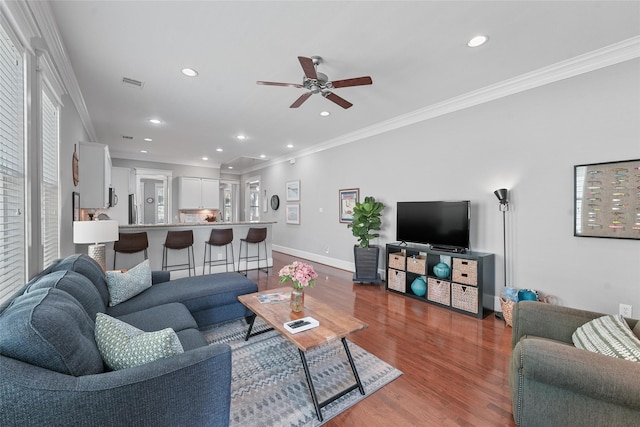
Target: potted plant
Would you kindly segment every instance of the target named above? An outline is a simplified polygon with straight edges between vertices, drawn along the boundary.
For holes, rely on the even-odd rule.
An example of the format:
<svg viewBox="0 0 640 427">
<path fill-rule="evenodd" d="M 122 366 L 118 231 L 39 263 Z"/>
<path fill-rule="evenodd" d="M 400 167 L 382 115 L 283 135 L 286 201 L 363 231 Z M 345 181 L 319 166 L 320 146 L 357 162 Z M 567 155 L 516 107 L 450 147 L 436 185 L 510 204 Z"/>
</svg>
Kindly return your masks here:
<svg viewBox="0 0 640 427">
<path fill-rule="evenodd" d="M 353 220 L 348 226 L 352 231 L 353 235 L 358 239 L 358 245 L 354 246 L 355 271 L 353 280 L 357 282 L 372 283 L 380 283 L 381 279 L 378 272 L 379 256 L 379 246 L 370 246 L 370 241 L 375 238 L 380 237 L 378 232 L 381 228 L 381 213 L 385 206 L 380 202 L 376 201 L 374 197 L 366 196 L 363 202 L 356 202 L 353 212 Z"/>
</svg>

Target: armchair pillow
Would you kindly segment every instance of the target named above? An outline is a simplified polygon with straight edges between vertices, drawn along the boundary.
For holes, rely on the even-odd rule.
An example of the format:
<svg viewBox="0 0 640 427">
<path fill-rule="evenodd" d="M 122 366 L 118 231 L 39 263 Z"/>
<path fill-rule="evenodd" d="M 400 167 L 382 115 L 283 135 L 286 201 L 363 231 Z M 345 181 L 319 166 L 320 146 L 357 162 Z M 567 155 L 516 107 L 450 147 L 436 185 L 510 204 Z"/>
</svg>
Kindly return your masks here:
<svg viewBox="0 0 640 427">
<path fill-rule="evenodd" d="M 113 370 L 124 369 L 145 364 L 157 360 L 185 352 L 174 330 L 169 328 L 153 332 L 145 332 L 119 320 L 102 313 L 98 313 L 96 318 L 95 339 L 100 353 L 106 365 Z"/>
<path fill-rule="evenodd" d="M 618 315 L 607 315 L 595 319 L 586 323 L 577 329 L 572 336 L 573 343 L 578 348 L 584 349 L 589 351 L 636 362 L 640 361 L 640 340 L 635 336 L 622 316 Z"/>
</svg>

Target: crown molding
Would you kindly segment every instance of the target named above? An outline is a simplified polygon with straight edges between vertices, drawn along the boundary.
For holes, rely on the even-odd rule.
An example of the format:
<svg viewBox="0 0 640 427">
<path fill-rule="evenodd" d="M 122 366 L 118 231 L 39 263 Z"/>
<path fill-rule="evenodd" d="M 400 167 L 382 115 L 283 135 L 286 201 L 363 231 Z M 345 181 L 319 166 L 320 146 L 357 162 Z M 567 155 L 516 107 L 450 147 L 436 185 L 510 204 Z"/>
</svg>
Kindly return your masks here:
<svg viewBox="0 0 640 427">
<path fill-rule="evenodd" d="M 288 161 L 293 157 L 303 157 L 343 145 L 408 126 L 515 94 L 634 59 L 640 58 L 640 35 L 608 46 L 515 77 L 426 107 L 338 137 L 313 146 L 314 147 L 274 159 L 256 167 L 242 171 L 243 174 Z"/>
<path fill-rule="evenodd" d="M 36 1 L 26 2 L 23 0 L 19 2 L 30 10 L 39 32 L 39 36 L 43 39 L 48 49 L 49 54 L 53 60 L 57 73 L 60 77 L 65 88 L 78 112 L 81 121 L 90 140 L 97 141 L 96 134 L 85 102 L 82 94 L 74 71 L 68 56 L 56 24 L 49 3 L 45 1 Z"/>
</svg>

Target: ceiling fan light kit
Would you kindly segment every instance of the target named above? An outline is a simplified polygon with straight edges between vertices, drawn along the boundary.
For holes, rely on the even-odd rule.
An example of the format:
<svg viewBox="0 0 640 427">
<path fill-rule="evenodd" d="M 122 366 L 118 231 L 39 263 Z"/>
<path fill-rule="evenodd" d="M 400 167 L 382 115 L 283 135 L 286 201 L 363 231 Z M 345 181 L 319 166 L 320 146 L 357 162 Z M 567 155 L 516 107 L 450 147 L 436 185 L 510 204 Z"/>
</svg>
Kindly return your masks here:
<svg viewBox="0 0 640 427">
<path fill-rule="evenodd" d="M 308 91 L 299 97 L 289 108 L 299 108 L 311 95 L 320 93 L 325 98 L 331 101 L 345 109 L 350 108 L 353 104 L 332 92 L 331 89 L 372 84 L 372 80 L 370 76 L 366 76 L 335 81 L 331 81 L 326 74 L 317 71 L 317 66 L 322 62 L 322 58 L 318 56 L 306 57 L 299 56 L 298 58 L 304 73 L 302 84 L 286 83 L 262 81 L 255 82 L 260 85 L 266 85 L 292 87 L 308 89 Z"/>
</svg>

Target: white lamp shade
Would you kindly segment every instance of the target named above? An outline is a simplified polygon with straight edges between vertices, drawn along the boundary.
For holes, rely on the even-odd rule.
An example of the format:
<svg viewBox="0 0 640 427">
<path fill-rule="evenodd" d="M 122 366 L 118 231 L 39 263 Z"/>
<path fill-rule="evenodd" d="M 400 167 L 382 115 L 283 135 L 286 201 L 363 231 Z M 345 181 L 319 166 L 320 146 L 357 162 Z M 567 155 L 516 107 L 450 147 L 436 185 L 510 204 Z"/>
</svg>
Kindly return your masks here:
<svg viewBox="0 0 640 427">
<path fill-rule="evenodd" d="M 117 241 L 119 238 L 119 233 L 118 222 L 114 220 L 101 220 L 97 221 L 73 221 L 73 240 L 75 244 L 93 244 Z"/>
</svg>

